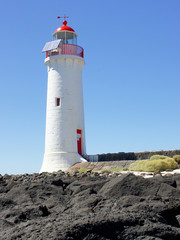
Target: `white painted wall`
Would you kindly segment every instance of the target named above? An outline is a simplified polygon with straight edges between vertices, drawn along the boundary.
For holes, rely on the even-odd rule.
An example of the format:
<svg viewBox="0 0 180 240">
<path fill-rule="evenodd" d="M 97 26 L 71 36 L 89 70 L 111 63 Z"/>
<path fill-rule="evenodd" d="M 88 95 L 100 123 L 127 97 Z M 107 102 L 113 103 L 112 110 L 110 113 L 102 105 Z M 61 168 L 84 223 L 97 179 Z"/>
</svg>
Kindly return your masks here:
<svg viewBox="0 0 180 240">
<path fill-rule="evenodd" d="M 45 59 L 45 65 L 47 66 L 48 76 L 47 99 L 46 122 L 45 152 L 43 163 L 40 172 L 51 172 L 61 170 L 65 171 L 71 166 L 77 162 L 86 161 L 77 152 L 77 129 L 82 129 L 82 154 L 86 155 L 85 139 L 84 116 L 83 98 L 82 81 L 82 71 L 84 63 L 85 63 L 83 58 L 77 56 L 67 55 L 55 55 L 57 56 L 52 56 Z M 60 98 L 60 106 L 56 106 L 56 98 Z"/>
<path fill-rule="evenodd" d="M 86 155 L 86 159 L 88 159 L 88 161 L 93 162 L 98 162 L 98 155 Z"/>
</svg>

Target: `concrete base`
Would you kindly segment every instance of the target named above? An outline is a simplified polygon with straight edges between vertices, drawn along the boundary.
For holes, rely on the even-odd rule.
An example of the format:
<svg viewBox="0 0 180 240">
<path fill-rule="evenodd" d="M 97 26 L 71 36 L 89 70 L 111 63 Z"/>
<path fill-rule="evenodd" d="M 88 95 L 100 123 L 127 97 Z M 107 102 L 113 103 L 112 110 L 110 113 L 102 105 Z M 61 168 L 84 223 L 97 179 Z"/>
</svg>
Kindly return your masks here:
<svg viewBox="0 0 180 240">
<path fill-rule="evenodd" d="M 68 170 L 70 167 L 76 163 L 87 162 L 82 156 L 77 153 L 70 153 L 62 152 L 64 153 L 58 152 L 60 153 L 55 153 L 45 154 L 44 157 L 43 163 L 41 168 L 40 173 L 43 172 L 52 172 L 61 170 L 64 171 Z"/>
</svg>

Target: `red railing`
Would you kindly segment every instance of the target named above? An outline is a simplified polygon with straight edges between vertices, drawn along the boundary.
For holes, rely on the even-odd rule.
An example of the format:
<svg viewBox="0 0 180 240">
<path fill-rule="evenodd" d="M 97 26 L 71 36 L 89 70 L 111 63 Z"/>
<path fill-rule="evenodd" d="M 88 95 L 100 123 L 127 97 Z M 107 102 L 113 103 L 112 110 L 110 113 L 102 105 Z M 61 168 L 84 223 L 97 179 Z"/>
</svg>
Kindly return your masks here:
<svg viewBox="0 0 180 240">
<path fill-rule="evenodd" d="M 83 58 L 84 56 L 84 51 L 82 47 L 76 45 L 70 44 L 60 44 L 58 48 L 57 49 L 49 50 L 51 51 L 46 51 L 46 57 L 48 57 L 56 55 L 72 55 L 79 56 Z"/>
</svg>

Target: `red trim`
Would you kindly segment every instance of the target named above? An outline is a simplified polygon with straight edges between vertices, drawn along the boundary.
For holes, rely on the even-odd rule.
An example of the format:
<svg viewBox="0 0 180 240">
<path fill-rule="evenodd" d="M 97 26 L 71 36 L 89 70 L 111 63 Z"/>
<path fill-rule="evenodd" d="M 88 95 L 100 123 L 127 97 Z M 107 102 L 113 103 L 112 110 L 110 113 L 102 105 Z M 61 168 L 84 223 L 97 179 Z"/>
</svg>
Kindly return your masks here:
<svg viewBox="0 0 180 240">
<path fill-rule="evenodd" d="M 67 31 L 75 32 L 71 27 L 64 25 L 60 27 L 55 30 L 55 32 L 66 31 Z"/>
<path fill-rule="evenodd" d="M 77 129 L 77 149 L 79 154 L 82 155 L 82 139 L 81 141 L 82 137 L 82 130 L 81 129 Z"/>
<path fill-rule="evenodd" d="M 81 134 L 82 130 L 78 129 L 77 128 L 77 133 L 80 134 Z"/>
</svg>

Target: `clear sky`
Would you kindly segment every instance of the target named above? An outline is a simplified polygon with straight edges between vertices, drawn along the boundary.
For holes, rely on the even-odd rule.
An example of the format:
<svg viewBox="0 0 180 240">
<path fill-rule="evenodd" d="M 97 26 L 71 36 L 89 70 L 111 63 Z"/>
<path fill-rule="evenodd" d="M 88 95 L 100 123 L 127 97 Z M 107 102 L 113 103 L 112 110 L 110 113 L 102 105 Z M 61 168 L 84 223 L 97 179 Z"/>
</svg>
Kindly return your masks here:
<svg viewBox="0 0 180 240">
<path fill-rule="evenodd" d="M 45 43 L 52 40 L 52 34 L 63 22 L 56 18 L 65 14 L 69 16 L 68 23 L 78 34 L 78 44 L 84 48 L 86 63 L 83 70 L 83 82 L 87 154 L 95 154 L 121 152 L 180 149 L 180 13 L 180 0 L 174 0 L 75 0 L 64 1 L 60 0 L 10 0 L 0 2 L 0 27 L 1 31 L 0 46 L 0 173 L 30 173 L 39 171 L 42 163 L 44 151 L 46 104 L 47 73 L 44 63 L 45 55 L 40 53 Z"/>
</svg>

